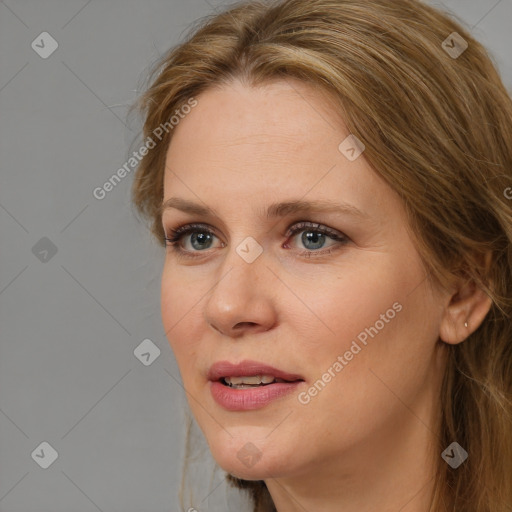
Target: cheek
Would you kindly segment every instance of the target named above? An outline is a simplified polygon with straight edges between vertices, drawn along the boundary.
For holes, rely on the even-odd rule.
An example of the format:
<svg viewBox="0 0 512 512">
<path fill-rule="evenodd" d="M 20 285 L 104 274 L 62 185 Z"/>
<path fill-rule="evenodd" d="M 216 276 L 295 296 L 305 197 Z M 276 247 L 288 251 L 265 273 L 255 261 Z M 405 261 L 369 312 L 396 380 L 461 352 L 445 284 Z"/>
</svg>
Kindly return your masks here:
<svg viewBox="0 0 512 512">
<path fill-rule="evenodd" d="M 351 293 L 346 279 L 343 293 L 338 287 L 338 301 L 314 302 L 317 308 L 323 307 L 324 314 L 323 319 L 334 332 L 320 337 L 312 338 L 307 351 L 313 372 L 311 385 L 319 390 L 312 389 L 311 405 L 306 406 L 305 413 L 312 416 L 311 421 L 315 422 L 315 415 L 334 416 L 345 419 L 347 428 L 355 433 L 359 425 L 379 425 L 395 414 L 407 412 L 402 403 L 412 403 L 427 383 L 431 374 L 434 370 L 432 358 L 435 346 L 435 313 L 432 298 L 421 286 L 411 293 L 410 280 L 395 274 L 389 274 L 390 279 L 374 281 L 373 290 L 365 284 L 355 284 Z M 341 366 L 335 366 L 339 355 L 343 358 Z M 333 378 L 326 373 L 330 370 L 337 375 Z"/>
<path fill-rule="evenodd" d="M 302 283 L 302 287 L 293 286 L 300 300 L 286 296 L 293 315 L 291 324 L 298 332 L 308 333 L 303 339 L 313 347 L 331 353 L 348 348 L 352 339 L 379 320 L 381 314 L 385 314 L 402 295 L 400 282 L 395 281 L 396 276 L 387 274 L 382 266 L 368 264 L 363 272 L 355 267 L 340 269 Z"/>
<path fill-rule="evenodd" d="M 173 325 L 177 325 L 171 332 L 179 328 L 182 323 L 188 321 L 189 313 L 193 313 L 202 303 L 200 299 L 206 293 L 207 287 L 204 279 L 199 278 L 188 275 L 186 271 L 180 270 L 173 262 L 166 262 L 163 271 L 161 279 L 161 305 L 162 319 L 166 328 L 166 333 Z M 200 287 L 203 282 L 204 290 Z"/>
<path fill-rule="evenodd" d="M 426 312 L 426 304 L 415 303 L 410 284 L 414 276 L 397 270 L 401 266 L 375 262 L 375 265 L 366 265 L 364 273 L 353 268 L 340 273 L 338 277 L 326 276 L 317 280 L 315 286 L 302 289 L 301 293 L 311 312 L 296 300 L 297 306 L 293 306 L 298 345 L 298 350 L 307 354 L 308 365 L 311 369 L 310 377 L 315 382 L 337 362 L 339 356 L 344 357 L 343 369 L 335 373 L 341 376 L 332 380 L 337 382 L 329 385 L 330 389 L 339 386 L 360 389 L 362 398 L 369 390 L 368 385 L 376 379 L 369 374 L 369 368 L 383 368 L 388 375 L 398 371 L 409 363 L 414 351 L 418 352 L 425 344 L 414 327 L 418 325 L 417 312 L 419 306 L 421 311 Z"/>
<path fill-rule="evenodd" d="M 179 273 L 164 269 L 161 282 L 161 310 L 162 322 L 166 336 L 177 360 L 179 366 L 188 367 L 195 358 L 201 339 L 201 335 L 195 331 L 200 325 L 198 318 L 202 304 L 201 297 L 206 293 L 190 285 L 190 281 L 180 278 Z"/>
</svg>

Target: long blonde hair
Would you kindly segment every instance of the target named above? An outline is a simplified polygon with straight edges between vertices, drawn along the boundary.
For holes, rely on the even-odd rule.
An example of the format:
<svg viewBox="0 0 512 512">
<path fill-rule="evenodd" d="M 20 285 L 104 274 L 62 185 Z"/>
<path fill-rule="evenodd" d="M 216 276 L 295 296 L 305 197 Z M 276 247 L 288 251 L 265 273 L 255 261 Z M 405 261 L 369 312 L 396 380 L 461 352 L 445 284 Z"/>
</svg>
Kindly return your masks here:
<svg viewBox="0 0 512 512">
<path fill-rule="evenodd" d="M 223 12 L 206 17 L 184 40 L 158 61 L 148 76 L 150 84 L 134 105 L 144 116 L 143 137 L 151 137 L 157 127 L 167 123 L 176 110 L 209 87 L 228 83 L 236 77 L 251 85 L 290 76 L 306 81 L 334 98 L 350 132 L 364 142 L 367 162 L 401 197 L 430 280 L 447 288 L 461 278 L 472 280 L 492 298 L 492 307 L 480 327 L 460 344 L 448 346 L 449 356 L 440 399 L 442 423 L 438 444 L 439 458 L 431 511 L 498 512 L 512 510 L 512 132 L 512 102 L 491 57 L 455 17 L 415 0 L 283 0 L 240 2 Z M 138 167 L 132 189 L 133 202 L 140 214 L 151 221 L 150 229 L 162 246 L 164 237 L 160 214 L 166 153 L 173 131 L 169 129 L 155 148 L 150 150 Z M 227 474 L 230 484 L 250 492 L 255 512 L 276 511 L 264 481 L 244 481 Z M 439 455 L 455 439 L 470 455 L 458 469 L 451 469 Z M 490 266 L 483 265 L 485 254 L 491 255 Z"/>
</svg>

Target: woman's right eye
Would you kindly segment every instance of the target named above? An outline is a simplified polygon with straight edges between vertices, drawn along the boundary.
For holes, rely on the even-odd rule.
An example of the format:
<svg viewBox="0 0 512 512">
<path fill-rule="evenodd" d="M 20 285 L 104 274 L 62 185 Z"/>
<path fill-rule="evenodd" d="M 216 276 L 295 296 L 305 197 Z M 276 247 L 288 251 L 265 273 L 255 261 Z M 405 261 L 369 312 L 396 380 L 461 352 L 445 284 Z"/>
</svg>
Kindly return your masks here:
<svg viewBox="0 0 512 512">
<path fill-rule="evenodd" d="M 169 230 L 169 235 L 164 236 L 168 246 L 171 246 L 178 251 L 189 252 L 202 251 L 202 250 L 211 248 L 212 239 L 217 237 L 215 235 L 208 227 L 201 225 L 188 225 Z M 188 235 L 193 235 L 186 240 L 192 244 L 192 251 L 186 248 L 182 249 L 181 240 Z"/>
</svg>

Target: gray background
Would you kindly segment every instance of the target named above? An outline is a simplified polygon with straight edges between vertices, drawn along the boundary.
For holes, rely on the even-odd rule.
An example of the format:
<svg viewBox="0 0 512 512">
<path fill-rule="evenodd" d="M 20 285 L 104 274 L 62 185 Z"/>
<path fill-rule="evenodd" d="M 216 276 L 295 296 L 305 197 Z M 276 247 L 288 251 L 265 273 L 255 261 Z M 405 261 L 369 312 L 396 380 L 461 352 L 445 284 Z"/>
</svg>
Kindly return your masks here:
<svg viewBox="0 0 512 512">
<path fill-rule="evenodd" d="M 131 173 L 100 202 L 91 194 L 124 164 L 140 126 L 129 121 L 126 115 L 149 65 L 172 45 L 179 42 L 191 23 L 230 2 L 198 0 L 0 0 L 0 323 L 0 512 L 140 512 L 177 511 L 184 444 L 186 402 L 179 374 L 160 319 L 160 275 L 164 254 L 135 216 L 130 201 Z M 508 87 L 512 89 L 511 25 L 512 0 L 444 0 L 431 3 L 451 9 L 491 51 Z M 193 504 L 198 511 L 241 510 L 242 504 L 228 494 L 221 470 L 210 476 L 214 464 L 205 449 L 194 472 L 199 483 Z M 60 46 L 51 56 L 43 60 L 30 45 L 44 30 L 50 33 Z M 135 357 L 134 350 L 146 338 L 162 351 L 148 367 Z M 41 468 L 32 454 L 44 440 L 58 452 L 58 458 L 46 469 Z M 57 248 L 56 254 L 42 252 L 50 246 Z"/>
</svg>

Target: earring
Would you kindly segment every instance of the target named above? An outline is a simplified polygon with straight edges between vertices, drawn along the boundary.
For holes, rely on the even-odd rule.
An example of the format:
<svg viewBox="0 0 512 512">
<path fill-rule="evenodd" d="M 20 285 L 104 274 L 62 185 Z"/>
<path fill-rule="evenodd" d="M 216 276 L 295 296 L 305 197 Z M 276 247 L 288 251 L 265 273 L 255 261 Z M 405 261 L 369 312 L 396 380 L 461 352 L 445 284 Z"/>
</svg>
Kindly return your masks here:
<svg viewBox="0 0 512 512">
<path fill-rule="evenodd" d="M 468 325 L 467 320 L 464 324 L 465 327 L 468 328 Z"/>
</svg>

